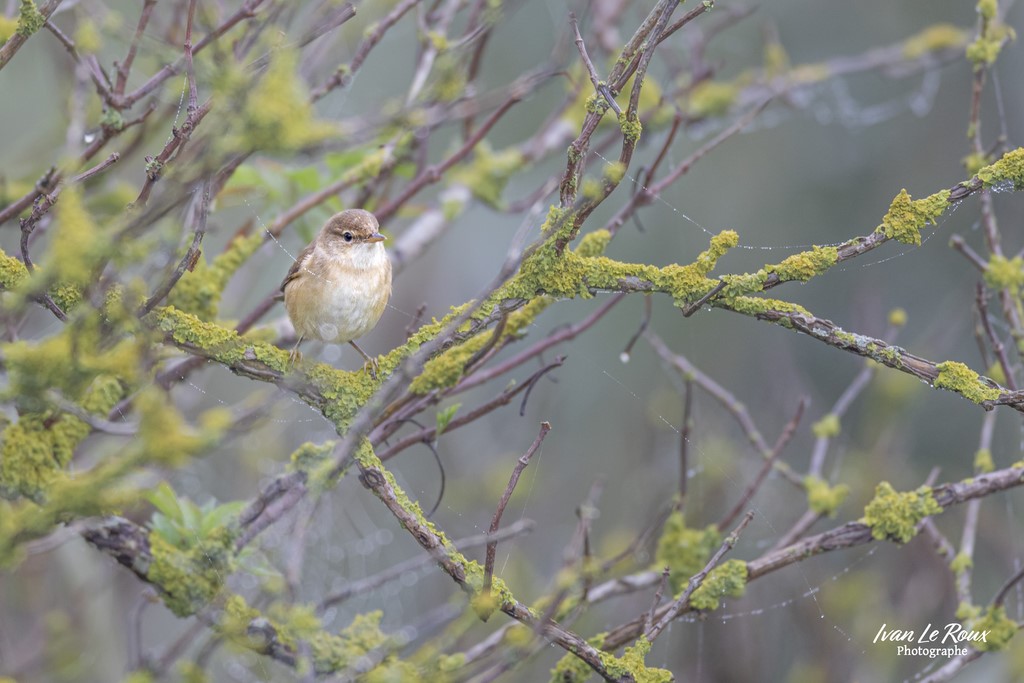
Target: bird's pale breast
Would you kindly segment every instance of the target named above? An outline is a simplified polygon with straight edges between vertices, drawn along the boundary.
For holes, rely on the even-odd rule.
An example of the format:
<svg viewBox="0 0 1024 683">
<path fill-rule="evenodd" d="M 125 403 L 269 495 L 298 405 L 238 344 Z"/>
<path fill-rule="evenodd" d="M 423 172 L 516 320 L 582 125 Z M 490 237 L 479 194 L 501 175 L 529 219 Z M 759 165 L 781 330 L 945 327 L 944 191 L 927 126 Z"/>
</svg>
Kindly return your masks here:
<svg viewBox="0 0 1024 683">
<path fill-rule="evenodd" d="M 301 274 L 286 285 L 284 293 L 286 308 L 299 336 L 335 343 L 346 343 L 364 335 L 376 325 L 383 313 L 391 294 L 391 265 L 383 245 L 376 243 L 358 246 L 339 254 L 328 254 L 318 248 L 312 252 L 301 267 Z"/>
</svg>

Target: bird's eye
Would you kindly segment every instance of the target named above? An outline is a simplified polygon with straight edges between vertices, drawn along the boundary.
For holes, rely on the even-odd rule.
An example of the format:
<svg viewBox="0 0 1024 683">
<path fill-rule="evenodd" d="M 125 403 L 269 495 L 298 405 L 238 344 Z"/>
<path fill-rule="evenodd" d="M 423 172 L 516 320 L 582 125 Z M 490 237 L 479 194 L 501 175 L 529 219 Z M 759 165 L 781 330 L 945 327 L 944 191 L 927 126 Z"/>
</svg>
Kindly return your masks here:
<svg viewBox="0 0 1024 683">
<path fill-rule="evenodd" d="M 353 235 L 350 231 L 345 231 L 343 234 L 343 239 L 347 242 L 351 242 L 353 239 Z"/>
</svg>

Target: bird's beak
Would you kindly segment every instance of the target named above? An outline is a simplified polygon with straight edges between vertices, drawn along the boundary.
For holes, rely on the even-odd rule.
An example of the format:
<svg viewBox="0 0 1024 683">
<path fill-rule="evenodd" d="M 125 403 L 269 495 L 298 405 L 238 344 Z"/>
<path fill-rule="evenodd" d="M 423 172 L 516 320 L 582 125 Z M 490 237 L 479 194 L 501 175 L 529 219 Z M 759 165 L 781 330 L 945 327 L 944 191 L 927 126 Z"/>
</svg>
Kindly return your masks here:
<svg viewBox="0 0 1024 683">
<path fill-rule="evenodd" d="M 386 236 L 378 232 L 371 235 L 370 237 L 366 238 L 366 241 L 372 243 L 381 242 L 386 240 Z"/>
</svg>

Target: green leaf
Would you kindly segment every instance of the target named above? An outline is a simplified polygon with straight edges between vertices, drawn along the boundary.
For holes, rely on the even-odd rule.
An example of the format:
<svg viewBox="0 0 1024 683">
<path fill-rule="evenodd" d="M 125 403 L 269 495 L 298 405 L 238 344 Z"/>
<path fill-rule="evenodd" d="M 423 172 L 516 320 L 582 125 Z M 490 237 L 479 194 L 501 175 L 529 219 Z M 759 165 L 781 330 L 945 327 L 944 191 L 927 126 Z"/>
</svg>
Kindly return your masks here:
<svg viewBox="0 0 1024 683">
<path fill-rule="evenodd" d="M 213 508 L 203 516 L 200 532 L 203 537 L 207 536 L 211 532 L 216 529 L 224 526 L 235 517 L 244 509 L 246 505 L 245 501 L 233 501 Z"/>
<path fill-rule="evenodd" d="M 461 406 L 461 403 L 456 403 L 438 411 L 436 415 L 436 434 L 435 438 L 440 436 L 448 426 Z"/>
<path fill-rule="evenodd" d="M 182 511 L 176 494 L 167 482 L 161 482 L 157 487 L 147 493 L 146 496 L 147 500 L 169 520 L 182 520 Z"/>
<path fill-rule="evenodd" d="M 148 524 L 151 530 L 169 543 L 179 548 L 187 546 L 184 540 L 176 525 L 163 515 L 159 513 L 155 513 Z"/>
<path fill-rule="evenodd" d="M 185 529 L 194 533 L 199 531 L 201 524 L 202 512 L 196 504 L 189 500 L 183 498 L 181 507 L 182 509 L 182 522 L 181 526 Z"/>
</svg>

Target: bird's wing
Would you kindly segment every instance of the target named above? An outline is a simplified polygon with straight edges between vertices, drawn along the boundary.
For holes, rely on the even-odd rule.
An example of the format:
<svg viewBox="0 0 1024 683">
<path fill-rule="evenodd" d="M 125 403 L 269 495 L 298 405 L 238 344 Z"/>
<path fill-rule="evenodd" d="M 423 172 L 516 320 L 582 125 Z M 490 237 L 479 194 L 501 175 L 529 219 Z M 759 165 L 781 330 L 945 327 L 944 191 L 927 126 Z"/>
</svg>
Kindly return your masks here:
<svg viewBox="0 0 1024 683">
<path fill-rule="evenodd" d="M 281 284 L 280 289 L 283 292 L 287 285 L 295 278 L 299 275 L 301 270 L 312 253 L 315 247 L 315 241 L 312 242 L 303 249 L 293 263 Z"/>
</svg>

